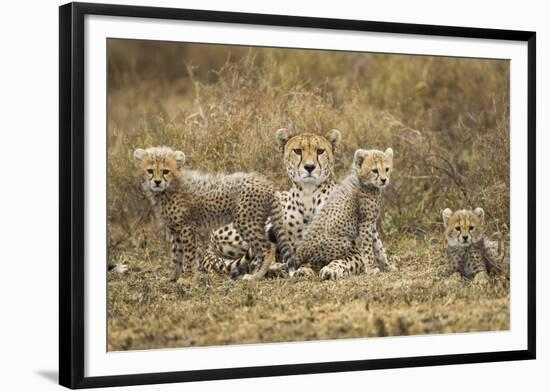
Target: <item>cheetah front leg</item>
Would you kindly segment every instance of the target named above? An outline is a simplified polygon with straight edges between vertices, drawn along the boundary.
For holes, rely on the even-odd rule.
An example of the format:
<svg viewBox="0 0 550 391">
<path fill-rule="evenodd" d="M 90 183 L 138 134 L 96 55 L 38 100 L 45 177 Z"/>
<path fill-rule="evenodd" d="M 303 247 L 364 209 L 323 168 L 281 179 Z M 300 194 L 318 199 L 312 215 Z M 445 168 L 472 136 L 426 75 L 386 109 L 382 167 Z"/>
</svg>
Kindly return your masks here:
<svg viewBox="0 0 550 391">
<path fill-rule="evenodd" d="M 174 270 L 172 281 L 177 281 L 184 270 L 186 274 L 191 274 L 194 269 L 198 269 L 198 253 L 195 232 L 192 227 L 185 226 L 177 233 L 173 233 L 173 243 L 172 247 Z"/>
<path fill-rule="evenodd" d="M 371 229 L 373 237 L 373 248 L 374 256 L 376 257 L 378 265 L 378 269 L 381 271 L 392 271 L 397 269 L 392 264 L 388 263 L 386 253 L 382 243 L 375 223 L 373 223 Z"/>
<path fill-rule="evenodd" d="M 361 256 L 364 266 L 364 271 L 367 272 L 369 271 L 370 265 L 373 265 L 375 261 L 374 246 L 374 234 L 372 228 L 373 224 L 369 222 L 364 222 L 359 225 L 360 251 Z"/>
<path fill-rule="evenodd" d="M 183 267 L 183 248 L 182 243 L 181 236 L 179 232 L 175 230 L 171 230 L 170 232 L 172 239 L 172 256 L 173 272 L 172 276 L 170 280 L 174 282 L 178 280 L 182 273 Z"/>
<path fill-rule="evenodd" d="M 184 261 L 184 268 L 186 273 L 190 274 L 194 272 L 199 270 L 200 266 L 200 260 L 198 255 L 197 236 L 196 234 L 197 230 L 193 227 L 188 226 L 181 229 L 181 234 L 183 247 Z"/>
</svg>

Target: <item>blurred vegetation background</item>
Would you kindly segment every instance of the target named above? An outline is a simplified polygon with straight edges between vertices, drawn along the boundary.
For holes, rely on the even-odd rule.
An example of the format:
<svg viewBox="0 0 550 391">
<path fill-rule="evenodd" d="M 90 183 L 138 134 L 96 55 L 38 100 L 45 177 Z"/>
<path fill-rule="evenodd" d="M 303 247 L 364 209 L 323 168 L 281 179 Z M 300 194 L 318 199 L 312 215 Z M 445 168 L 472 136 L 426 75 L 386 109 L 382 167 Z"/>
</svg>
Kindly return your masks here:
<svg viewBox="0 0 550 391">
<path fill-rule="evenodd" d="M 348 172 L 356 148 L 393 148 L 395 152 L 393 182 L 385 193 L 385 212 L 382 225 L 385 235 L 415 241 L 431 240 L 442 236 L 441 210 L 483 206 L 486 212 L 489 233 L 500 229 L 507 236 L 509 229 L 509 61 L 310 50 L 259 48 L 109 39 L 108 44 L 108 188 L 109 248 L 111 261 L 128 248 L 146 248 L 148 242 L 160 236 L 148 202 L 140 192 L 140 181 L 131 157 L 135 148 L 167 144 L 186 153 L 189 167 L 212 172 L 259 171 L 274 179 L 280 189 L 287 189 L 288 183 L 274 139 L 274 132 L 281 127 L 322 133 L 336 127 L 343 133 L 342 145 L 337 153 L 336 177 L 342 179 Z"/>
</svg>

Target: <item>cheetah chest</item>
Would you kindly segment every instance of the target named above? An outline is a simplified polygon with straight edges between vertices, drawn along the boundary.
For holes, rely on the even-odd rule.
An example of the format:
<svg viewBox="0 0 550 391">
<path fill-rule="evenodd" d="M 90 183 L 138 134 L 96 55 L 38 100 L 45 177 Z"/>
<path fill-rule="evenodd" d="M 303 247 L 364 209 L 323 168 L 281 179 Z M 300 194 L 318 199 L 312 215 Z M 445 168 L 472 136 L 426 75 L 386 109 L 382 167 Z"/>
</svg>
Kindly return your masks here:
<svg viewBox="0 0 550 391">
<path fill-rule="evenodd" d="M 448 257 L 451 268 L 455 271 L 459 272 L 467 278 L 472 278 L 481 270 L 485 269 L 484 255 L 482 250 L 472 245 L 473 246 L 464 247 L 456 246 L 448 247 Z"/>
<path fill-rule="evenodd" d="M 381 206 L 381 201 L 380 192 L 378 189 L 362 191 L 357 194 L 357 201 L 359 212 L 359 218 L 361 222 L 375 223 L 379 217 Z"/>
<path fill-rule="evenodd" d="M 324 187 L 312 190 L 307 189 L 301 191 L 297 189 L 293 188 L 286 194 L 283 219 L 292 243 L 296 245 L 303 239 L 303 235 L 307 227 L 311 222 L 316 213 L 323 207 L 330 193 L 330 189 Z"/>
</svg>

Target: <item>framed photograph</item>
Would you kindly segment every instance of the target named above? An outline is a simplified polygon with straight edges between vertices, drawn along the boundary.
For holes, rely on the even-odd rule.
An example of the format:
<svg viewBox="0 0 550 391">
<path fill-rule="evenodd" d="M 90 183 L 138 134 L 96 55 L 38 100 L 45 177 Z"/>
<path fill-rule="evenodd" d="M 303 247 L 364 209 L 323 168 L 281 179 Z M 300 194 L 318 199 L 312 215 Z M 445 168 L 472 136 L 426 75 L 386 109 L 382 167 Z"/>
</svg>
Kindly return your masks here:
<svg viewBox="0 0 550 391">
<path fill-rule="evenodd" d="M 70 388 L 114 386 L 531 359 L 535 359 L 535 62 L 535 32 L 98 4 L 72 3 L 60 7 L 60 320 L 60 384 Z"/>
</svg>

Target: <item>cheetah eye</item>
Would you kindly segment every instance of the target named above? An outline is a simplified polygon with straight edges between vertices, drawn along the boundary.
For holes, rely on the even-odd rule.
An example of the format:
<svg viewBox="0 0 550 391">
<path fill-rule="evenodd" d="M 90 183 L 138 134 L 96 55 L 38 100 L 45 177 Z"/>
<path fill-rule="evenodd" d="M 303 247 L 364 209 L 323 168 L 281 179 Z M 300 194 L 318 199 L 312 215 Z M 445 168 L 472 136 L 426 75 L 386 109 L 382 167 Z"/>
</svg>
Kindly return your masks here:
<svg viewBox="0 0 550 391">
<path fill-rule="evenodd" d="M 387 172 L 389 172 L 389 167 L 386 167 L 385 170 Z"/>
<path fill-rule="evenodd" d="M 153 169 L 147 169 L 146 172 L 151 175 L 153 175 L 154 171 Z"/>
<path fill-rule="evenodd" d="M 167 175 L 171 172 L 169 171 L 171 170 L 165 169 L 162 171 L 163 175 Z"/>
<path fill-rule="evenodd" d="M 471 225 L 470 224 L 469 229 L 470 231 L 474 231 L 475 227 Z"/>
<path fill-rule="evenodd" d="M 460 226 L 456 226 L 455 229 L 456 231 L 460 231 L 461 230 Z"/>
<path fill-rule="evenodd" d="M 378 169 L 374 169 L 371 171 L 375 174 L 378 174 L 379 170 L 378 172 Z"/>
<path fill-rule="evenodd" d="M 318 155 L 322 155 L 325 151 L 325 149 L 318 149 L 317 152 Z"/>
<path fill-rule="evenodd" d="M 295 154 L 300 155 L 302 154 L 302 150 L 300 149 L 293 149 L 293 151 Z"/>
</svg>

